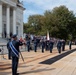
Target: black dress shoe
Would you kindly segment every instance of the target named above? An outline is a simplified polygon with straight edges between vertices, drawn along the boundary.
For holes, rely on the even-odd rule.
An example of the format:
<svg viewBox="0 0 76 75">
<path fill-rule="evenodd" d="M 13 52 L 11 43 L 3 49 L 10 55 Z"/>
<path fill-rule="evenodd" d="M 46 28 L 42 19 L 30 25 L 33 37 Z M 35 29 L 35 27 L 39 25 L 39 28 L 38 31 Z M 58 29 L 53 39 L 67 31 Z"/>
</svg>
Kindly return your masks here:
<svg viewBox="0 0 76 75">
<path fill-rule="evenodd" d="M 15 75 L 19 75 L 19 73 L 18 73 Z"/>
</svg>

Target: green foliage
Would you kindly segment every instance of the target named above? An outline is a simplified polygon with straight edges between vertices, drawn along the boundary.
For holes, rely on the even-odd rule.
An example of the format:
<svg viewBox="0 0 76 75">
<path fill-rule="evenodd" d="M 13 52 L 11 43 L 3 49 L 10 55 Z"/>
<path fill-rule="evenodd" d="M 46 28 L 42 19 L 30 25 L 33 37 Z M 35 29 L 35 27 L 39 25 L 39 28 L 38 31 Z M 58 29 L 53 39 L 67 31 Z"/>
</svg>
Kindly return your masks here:
<svg viewBox="0 0 76 75">
<path fill-rule="evenodd" d="M 60 7 L 55 7 L 54 9 L 50 11 L 50 10 L 45 11 L 44 15 L 33 15 L 29 16 L 28 21 L 28 23 L 26 24 L 24 24 L 24 32 L 27 33 L 32 33 L 36 35 L 46 35 L 47 29 L 49 32 L 51 37 L 61 38 L 62 39 L 66 39 L 64 40 L 71 38 L 71 39 L 75 39 L 76 37 L 76 28 L 75 30 L 76 26 L 76 18 L 72 11 L 68 11 L 70 10 L 65 6 L 58 6 Z M 70 35 L 72 36 L 69 36 Z"/>
</svg>

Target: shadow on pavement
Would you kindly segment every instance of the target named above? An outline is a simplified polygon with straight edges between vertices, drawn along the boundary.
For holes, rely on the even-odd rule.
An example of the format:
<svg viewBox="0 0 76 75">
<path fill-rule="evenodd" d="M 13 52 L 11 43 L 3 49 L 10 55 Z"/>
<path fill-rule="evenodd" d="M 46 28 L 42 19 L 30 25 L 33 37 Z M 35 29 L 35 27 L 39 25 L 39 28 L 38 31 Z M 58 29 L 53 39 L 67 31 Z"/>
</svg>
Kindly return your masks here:
<svg viewBox="0 0 76 75">
<path fill-rule="evenodd" d="M 44 68 L 42 69 L 41 69 L 30 71 L 19 73 L 20 74 L 24 74 L 35 73 L 45 71 L 54 70 L 55 68 L 48 69 Z"/>
<path fill-rule="evenodd" d="M 76 52 L 76 49 L 72 49 L 74 50 L 70 50 L 66 52 L 56 56 L 51 58 L 44 61 L 40 62 L 40 64 L 46 64 L 50 65 L 57 61 L 70 54 L 74 52 L 75 50 Z"/>
<path fill-rule="evenodd" d="M 10 75 L 12 73 L 10 72 L 6 72 L 2 71 L 4 72 L 0 72 L 0 75 Z"/>
</svg>

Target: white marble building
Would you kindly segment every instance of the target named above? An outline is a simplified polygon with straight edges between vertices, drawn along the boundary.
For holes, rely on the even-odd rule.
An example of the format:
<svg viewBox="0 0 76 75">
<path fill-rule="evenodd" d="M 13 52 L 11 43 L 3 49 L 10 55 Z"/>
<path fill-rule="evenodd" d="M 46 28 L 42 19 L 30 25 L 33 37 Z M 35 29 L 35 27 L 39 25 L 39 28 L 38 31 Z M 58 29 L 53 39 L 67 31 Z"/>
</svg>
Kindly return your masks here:
<svg viewBox="0 0 76 75">
<path fill-rule="evenodd" d="M 24 9 L 22 3 L 19 2 L 19 0 L 0 0 L 0 37 L 5 37 L 5 35 L 6 33 L 6 37 L 9 38 L 11 33 L 14 34 L 18 34 L 18 36 L 22 36 L 23 34 L 23 13 Z"/>
</svg>

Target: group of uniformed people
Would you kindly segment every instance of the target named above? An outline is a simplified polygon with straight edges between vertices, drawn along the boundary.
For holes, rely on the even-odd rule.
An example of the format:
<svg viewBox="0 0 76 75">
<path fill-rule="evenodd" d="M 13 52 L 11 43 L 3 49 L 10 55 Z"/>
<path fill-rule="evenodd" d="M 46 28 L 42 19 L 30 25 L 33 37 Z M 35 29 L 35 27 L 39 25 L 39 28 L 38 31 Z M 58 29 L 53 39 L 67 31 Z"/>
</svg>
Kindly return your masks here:
<svg viewBox="0 0 76 75">
<path fill-rule="evenodd" d="M 42 43 L 42 52 L 44 52 L 44 48 L 46 50 L 50 50 L 50 52 L 51 54 L 54 46 L 56 47 L 56 45 L 53 44 L 56 43 L 52 40 L 48 40 L 40 42 Z M 63 40 L 58 40 L 57 42 L 57 48 L 59 53 L 61 53 L 61 49 L 63 52 L 65 49 L 65 41 Z"/>
<path fill-rule="evenodd" d="M 8 44 L 7 42 L 8 54 L 8 59 L 12 59 L 12 75 L 19 75 L 17 72 L 18 63 L 19 59 L 19 55 L 20 49 L 19 51 L 19 46 L 22 46 L 24 43 L 27 47 L 27 51 L 30 52 L 30 46 L 31 44 L 30 39 L 27 35 L 26 40 L 26 44 L 25 42 L 21 42 L 21 41 L 17 39 L 17 35 L 15 33 L 12 37 L 12 39 L 9 39 Z M 36 53 L 37 51 L 37 49 L 38 45 L 41 45 L 41 50 L 43 54 L 44 52 L 44 50 L 49 50 L 50 52 L 51 53 L 52 53 L 53 47 L 55 42 L 51 39 L 51 40 L 40 39 L 39 41 L 36 37 L 33 39 L 33 42 L 34 48 L 33 48 Z M 65 50 L 65 40 L 58 40 L 57 43 L 57 45 L 56 45 L 59 53 L 62 53 L 60 52 Z M 71 41 L 69 44 L 70 50 L 71 48 Z M 41 44 L 39 44 L 39 43 L 40 43 Z"/>
<path fill-rule="evenodd" d="M 33 48 L 35 52 L 37 52 L 37 48 L 40 44 L 42 53 L 44 53 L 44 50 L 50 50 L 50 53 L 52 53 L 53 48 L 54 44 L 54 40 L 53 39 L 49 40 L 43 39 L 39 39 L 36 37 L 35 36 L 32 43 L 34 48 Z M 63 52 L 65 49 L 65 40 L 58 40 L 57 43 L 57 48 L 59 53 L 61 53 L 61 48 Z M 27 50 L 29 53 L 32 48 L 30 48 L 31 46 L 31 42 L 29 36 L 27 40 L 26 38 L 26 44 Z M 56 47 L 56 46 L 55 45 L 55 47 Z"/>
</svg>

